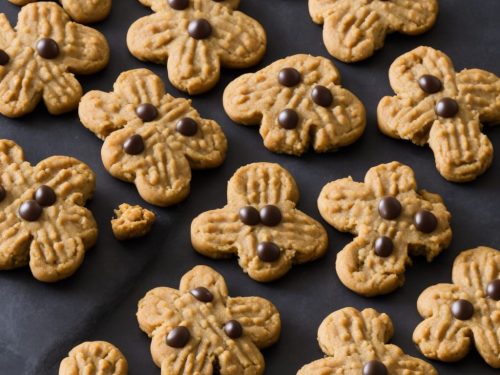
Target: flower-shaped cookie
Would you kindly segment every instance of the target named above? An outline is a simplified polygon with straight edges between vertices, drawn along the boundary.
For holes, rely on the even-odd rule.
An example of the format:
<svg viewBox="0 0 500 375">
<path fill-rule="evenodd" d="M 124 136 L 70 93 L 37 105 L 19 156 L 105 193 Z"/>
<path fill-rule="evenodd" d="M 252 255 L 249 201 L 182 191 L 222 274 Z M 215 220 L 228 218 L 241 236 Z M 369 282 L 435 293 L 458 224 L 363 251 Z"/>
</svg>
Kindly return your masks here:
<svg viewBox="0 0 500 375">
<path fill-rule="evenodd" d="M 340 75 L 336 67 L 326 58 L 300 54 L 279 60 L 258 72 L 243 75 L 229 84 L 225 90 L 223 99 L 225 111 L 233 121 L 247 125 L 260 125 L 260 133 L 264 140 L 264 146 L 273 152 L 300 155 L 305 152 L 311 144 L 316 152 L 332 151 L 352 143 L 361 136 L 365 128 L 366 119 L 364 106 L 352 93 L 340 86 Z"/>
<path fill-rule="evenodd" d="M 148 70 L 140 69 L 121 73 L 114 86 L 114 92 L 91 91 L 82 98 L 79 109 L 79 114 L 81 122 L 99 137 L 106 140 L 102 147 L 101 155 L 105 167 L 111 175 L 127 182 L 134 182 L 142 198 L 153 205 L 166 206 L 177 203 L 185 198 L 189 192 L 191 176 L 191 169 L 200 169 L 216 167 L 222 163 L 225 157 L 227 146 L 227 141 L 220 127 L 215 121 L 202 119 L 189 100 L 173 97 L 165 93 L 165 88 L 160 78 Z"/>
<path fill-rule="evenodd" d="M 91 23 L 100 21 L 107 17 L 111 10 L 112 0 L 59 0 L 65 10 L 73 20 L 82 23 Z M 40 0 L 9 0 L 10 2 L 20 6 Z"/>
<path fill-rule="evenodd" d="M 191 240 L 194 248 L 199 252 L 212 258 L 227 258 L 236 254 L 243 269 L 252 279 L 263 282 L 274 280 L 284 275 L 291 267 L 293 263 L 298 264 L 308 262 L 319 258 L 326 252 L 328 241 L 326 231 L 319 223 L 296 208 L 299 192 L 293 177 L 283 168 L 277 164 L 265 163 L 255 163 L 239 168 L 228 183 L 227 198 L 228 204 L 223 208 L 205 212 L 193 220 L 191 227 Z"/>
<path fill-rule="evenodd" d="M 429 262 L 450 244 L 452 234 L 449 223 L 451 216 L 444 205 L 440 196 L 423 190 L 418 191 L 414 173 L 409 167 L 396 162 L 372 167 L 366 174 L 364 183 L 355 182 L 349 177 L 331 182 L 323 188 L 318 199 L 318 207 L 323 218 L 338 230 L 356 235 L 353 241 L 338 253 L 336 263 L 337 274 L 344 285 L 359 294 L 370 296 L 389 293 L 403 284 L 406 265 L 411 264 L 410 255 L 425 255 Z"/>
<path fill-rule="evenodd" d="M 71 350 L 66 358 L 61 362 L 59 370 L 59 375 L 128 375 L 128 364 L 126 359 L 117 347 L 107 342 L 99 341 L 94 342 L 85 342 L 77 346 Z"/>
<path fill-rule="evenodd" d="M 323 31 L 323 39 L 328 52 L 336 58 L 347 63 L 363 60 L 373 55 L 375 51 L 383 47 L 386 35 L 393 32 L 397 32 L 409 35 L 415 35 L 423 33 L 430 29 L 436 21 L 438 10 L 438 0 L 309 0 L 309 12 L 314 22 L 318 24 L 324 24 Z"/>
<path fill-rule="evenodd" d="M 425 356 L 430 358 L 448 362 L 460 360 L 468 353 L 471 344 L 475 345 L 478 352 L 491 367 L 500 368 L 500 251 L 486 247 L 479 247 L 474 249 L 462 252 L 456 259 L 453 266 L 452 278 L 453 284 L 437 284 L 426 289 L 418 298 L 417 307 L 420 314 L 425 320 L 416 327 L 412 338 Z"/>
<path fill-rule="evenodd" d="M 279 313 L 272 303 L 260 297 L 229 297 L 226 283 L 222 276 L 209 267 L 197 266 L 183 276 L 179 290 L 163 287 L 151 289 L 139 303 L 137 315 L 140 328 L 152 338 L 151 351 L 154 362 L 164 375 L 171 374 L 183 375 L 196 374 L 247 374 L 258 375 L 264 373 L 264 359 L 259 350 L 269 346 L 276 342 L 280 334 L 281 322 Z"/>
<path fill-rule="evenodd" d="M 82 95 L 82 87 L 73 74 L 89 74 L 99 71 L 107 65 L 109 57 L 108 45 L 104 36 L 96 30 L 70 21 L 69 17 L 60 6 L 52 2 L 42 2 L 25 5 L 20 11 L 15 31 L 11 26 L 5 14 L 0 14 L 0 113 L 9 117 L 19 117 L 32 111 L 42 98 L 50 113 L 59 114 L 73 110 L 77 107 Z"/>
<path fill-rule="evenodd" d="M 141 18 L 130 27 L 127 36 L 127 44 L 130 51 L 138 59 L 167 65 L 169 81 L 177 88 L 190 94 L 198 94 L 210 90 L 219 80 L 221 65 L 230 68 L 247 68 L 259 62 L 266 50 L 266 34 L 261 25 L 255 20 L 236 10 L 240 0 L 138 0 L 144 5 L 152 8 L 155 14 Z"/>
<path fill-rule="evenodd" d="M 318 330 L 318 341 L 322 351 L 328 356 L 302 367 L 296 375 L 323 375 L 332 374 L 355 375 L 405 375 L 409 374 L 416 375 L 437 375 L 437 371 L 429 364 L 417 358 L 407 355 L 398 347 L 392 344 L 387 344 L 393 335 L 393 325 L 389 316 L 370 308 L 359 311 L 351 307 L 347 307 L 332 313 L 324 319 Z"/>
<path fill-rule="evenodd" d="M 29 265 L 35 278 L 44 282 L 54 282 L 70 276 L 78 269 L 84 259 L 85 251 L 94 244 L 97 238 L 97 228 L 96 223 L 90 211 L 83 207 L 87 199 L 91 197 L 95 187 L 95 176 L 91 169 L 83 163 L 73 158 L 62 156 L 53 156 L 42 161 L 33 167 L 24 158 L 22 149 L 11 140 L 0 140 L 0 270 L 9 270 Z"/>
<path fill-rule="evenodd" d="M 379 126 L 382 132 L 391 137 L 409 140 L 418 145 L 428 144 L 434 153 L 436 166 L 441 175 L 449 181 L 462 182 L 473 180 L 490 166 L 493 155 L 493 148 L 489 140 L 481 131 L 482 123 L 500 123 L 500 79 L 492 73 L 478 69 L 463 70 L 459 73 L 455 72 L 452 62 L 445 54 L 429 47 L 418 47 L 395 60 L 389 71 L 390 83 L 397 95 L 392 97 L 385 97 L 380 101 L 377 112 Z"/>
</svg>

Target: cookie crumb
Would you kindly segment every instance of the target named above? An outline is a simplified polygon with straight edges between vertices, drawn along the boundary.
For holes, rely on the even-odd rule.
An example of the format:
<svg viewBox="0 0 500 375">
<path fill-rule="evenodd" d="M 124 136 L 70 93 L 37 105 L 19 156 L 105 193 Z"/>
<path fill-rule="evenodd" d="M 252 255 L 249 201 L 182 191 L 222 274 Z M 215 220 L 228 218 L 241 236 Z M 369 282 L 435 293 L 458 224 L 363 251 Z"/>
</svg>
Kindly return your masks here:
<svg viewBox="0 0 500 375">
<path fill-rule="evenodd" d="M 118 240 L 126 240 L 141 237 L 145 235 L 150 231 L 152 226 L 156 219 L 156 216 L 153 212 L 138 205 L 132 206 L 126 203 L 122 203 L 115 211 L 115 218 L 111 220 L 112 229 L 115 236 Z"/>
</svg>

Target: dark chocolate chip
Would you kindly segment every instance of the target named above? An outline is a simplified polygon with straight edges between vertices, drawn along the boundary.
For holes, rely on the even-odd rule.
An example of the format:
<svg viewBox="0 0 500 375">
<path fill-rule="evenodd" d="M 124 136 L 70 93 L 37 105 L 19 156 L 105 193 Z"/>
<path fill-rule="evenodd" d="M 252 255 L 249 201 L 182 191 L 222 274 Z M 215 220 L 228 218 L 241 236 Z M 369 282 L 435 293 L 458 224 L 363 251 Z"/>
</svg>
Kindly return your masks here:
<svg viewBox="0 0 500 375">
<path fill-rule="evenodd" d="M 42 213 L 43 209 L 35 200 L 28 200 L 21 204 L 21 205 L 18 212 L 20 217 L 25 220 L 28 221 L 34 221 L 38 220 Z"/>
<path fill-rule="evenodd" d="M 285 68 L 279 71 L 278 80 L 281 85 L 288 87 L 293 87 L 297 85 L 301 82 L 301 76 L 299 72 L 295 69 L 293 68 Z"/>
<path fill-rule="evenodd" d="M 261 223 L 267 226 L 273 227 L 279 225 L 282 219 L 282 215 L 280 210 L 277 206 L 271 205 L 267 205 L 263 207 L 259 211 Z"/>
<path fill-rule="evenodd" d="M 198 301 L 207 303 L 212 301 L 213 299 L 213 295 L 207 288 L 203 287 L 198 287 L 191 290 L 190 293 L 193 297 L 197 299 Z"/>
<path fill-rule="evenodd" d="M 231 320 L 224 324 L 224 331 L 228 337 L 232 339 L 236 339 L 240 338 L 243 334 L 243 328 L 240 323 L 236 320 Z"/>
<path fill-rule="evenodd" d="M 127 154 L 132 155 L 137 155 L 143 152 L 145 148 L 144 140 L 143 139 L 140 135 L 136 134 L 128 138 L 127 138 L 123 144 L 123 149 Z"/>
<path fill-rule="evenodd" d="M 197 133 L 198 127 L 198 125 L 196 121 L 188 117 L 186 117 L 181 119 L 177 122 L 176 127 L 177 132 L 178 132 L 184 136 L 189 137 L 193 136 Z"/>
<path fill-rule="evenodd" d="M 418 230 L 424 233 L 430 233 L 434 231 L 437 227 L 438 221 L 435 215 L 429 211 L 425 210 L 420 210 L 415 214 L 414 219 L 414 224 Z"/>
<path fill-rule="evenodd" d="M 298 124 L 299 119 L 298 115 L 296 111 L 292 109 L 285 109 L 279 113 L 278 120 L 279 125 L 283 128 L 288 130 L 296 128 Z"/>
<path fill-rule="evenodd" d="M 186 327 L 182 326 L 178 326 L 170 331 L 167 336 L 166 341 L 167 345 L 174 348 L 183 348 L 189 341 L 191 336 L 189 331 Z"/>
<path fill-rule="evenodd" d="M 239 214 L 240 219 L 244 224 L 252 226 L 257 225 L 260 223 L 260 218 L 259 211 L 255 208 L 251 206 L 247 206 L 240 209 Z"/>
<path fill-rule="evenodd" d="M 43 58 L 48 59 L 54 59 L 58 57 L 59 55 L 59 47 L 56 41 L 50 38 L 43 38 L 39 40 L 38 41 L 36 45 L 36 50 L 39 55 Z"/>
<path fill-rule="evenodd" d="M 397 218 L 400 216 L 402 209 L 401 203 L 395 198 L 391 196 L 386 196 L 379 201 L 378 210 L 381 217 L 387 220 L 392 220 Z"/>
<path fill-rule="evenodd" d="M 42 185 L 36 190 L 35 195 L 34 197 L 36 201 L 40 206 L 47 207 L 52 205 L 56 202 L 57 196 L 56 198 L 56 194 L 52 188 L 46 185 Z"/>
<path fill-rule="evenodd" d="M 10 58 L 8 54 L 2 49 L 0 49 L 0 65 L 5 66 L 3 65 L 7 65 L 10 60 Z"/>
<path fill-rule="evenodd" d="M 313 101 L 318 105 L 323 107 L 327 107 L 331 105 L 333 101 L 333 96 L 329 89 L 323 86 L 319 85 L 318 85 L 313 88 L 311 95 Z"/>
<path fill-rule="evenodd" d="M 468 320 L 472 317 L 474 312 L 474 307 L 469 301 L 461 299 L 454 302 L 453 301 L 452 308 L 452 313 L 455 318 L 461 320 Z"/>
<path fill-rule="evenodd" d="M 188 26 L 188 32 L 191 37 L 199 40 L 209 38 L 212 33 L 212 29 L 211 25 L 208 20 L 201 18 L 200 19 L 196 19 L 191 21 Z"/>
<path fill-rule="evenodd" d="M 2 202 L 6 197 L 7 192 L 6 191 L 4 187 L 0 185 L 0 202 Z"/>
<path fill-rule="evenodd" d="M 496 279 L 488 283 L 486 290 L 486 295 L 487 293 L 488 297 L 496 301 L 500 301 L 500 279 Z"/>
<path fill-rule="evenodd" d="M 389 237 L 385 236 L 381 236 L 376 239 L 375 244 L 375 252 L 378 256 L 383 257 L 387 257 L 391 255 L 393 251 L 394 247 L 393 242 Z"/>
<path fill-rule="evenodd" d="M 149 103 L 144 103 L 139 105 L 136 109 L 136 113 L 139 118 L 145 122 L 150 122 L 155 120 L 158 116 L 158 112 L 157 108 L 153 105 Z"/>
<path fill-rule="evenodd" d="M 438 92 L 442 90 L 442 84 L 440 80 L 440 79 L 435 76 L 426 74 L 428 75 L 423 75 L 418 79 L 418 83 L 421 89 L 426 93 L 430 94 Z"/>
<path fill-rule="evenodd" d="M 186 9 L 189 5 L 189 0 L 168 0 L 168 3 L 171 8 L 177 10 L 182 10 Z"/>
<path fill-rule="evenodd" d="M 385 365 L 381 362 L 377 360 L 373 360 L 368 362 L 363 366 L 363 375 L 387 375 L 388 371 Z"/>
<path fill-rule="evenodd" d="M 264 261 L 265 262 L 273 262 L 279 259 L 280 255 L 280 248 L 275 244 L 271 242 L 262 242 L 258 244 L 257 249 L 257 254 L 260 260 Z"/>
<path fill-rule="evenodd" d="M 449 118 L 453 117 L 458 113 L 459 109 L 458 103 L 454 99 L 446 97 L 438 101 L 435 108 L 435 111 L 437 115 L 445 118 Z"/>
</svg>

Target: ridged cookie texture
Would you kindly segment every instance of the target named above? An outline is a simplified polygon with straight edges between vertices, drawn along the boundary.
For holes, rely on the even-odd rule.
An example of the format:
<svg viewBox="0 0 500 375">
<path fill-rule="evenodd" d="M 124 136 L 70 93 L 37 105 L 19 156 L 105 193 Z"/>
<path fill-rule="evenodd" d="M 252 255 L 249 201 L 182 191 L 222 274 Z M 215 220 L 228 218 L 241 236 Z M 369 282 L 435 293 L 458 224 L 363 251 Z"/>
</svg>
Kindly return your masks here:
<svg viewBox="0 0 500 375">
<path fill-rule="evenodd" d="M 144 298 L 139 301 L 137 316 L 140 328 L 152 338 L 151 351 L 154 362 L 161 370 L 162 375 L 226 374 L 257 375 L 263 374 L 265 365 L 260 349 L 270 346 L 278 340 L 281 328 L 280 314 L 272 303 L 260 297 L 229 297 L 227 287 L 224 278 L 212 269 L 205 266 L 197 266 L 182 277 L 179 290 L 165 287 L 159 287 L 149 291 Z"/>
<path fill-rule="evenodd" d="M 95 188 L 95 175 L 87 165 L 71 157 L 59 156 L 50 157 L 33 166 L 24 160 L 23 151 L 17 144 L 9 140 L 0 140 L 0 270 L 9 270 L 29 265 L 34 277 L 42 282 L 54 282 L 68 277 L 76 271 L 83 261 L 86 250 L 95 244 L 98 232 L 96 223 L 90 211 L 82 206 L 92 195 Z"/>
<path fill-rule="evenodd" d="M 41 2 L 26 5 L 20 10 L 16 29 L 12 28 L 5 14 L 0 14 L 0 87 L 0 113 L 9 117 L 19 117 L 32 112 L 42 98 L 50 114 L 61 114 L 76 109 L 82 95 L 82 88 L 74 74 L 91 74 L 103 69 L 109 61 L 109 48 L 105 37 L 94 29 L 72 22 L 63 9 L 54 2 Z"/>
<path fill-rule="evenodd" d="M 71 350 L 66 358 L 61 362 L 59 370 L 59 375 L 128 375 L 128 364 L 126 359 L 117 347 L 107 342 L 99 341 L 94 342 L 85 342 L 77 346 Z"/>
<path fill-rule="evenodd" d="M 112 0 L 59 0 L 59 1 L 64 9 L 72 19 L 80 23 L 86 24 L 100 21 L 107 17 L 111 10 Z M 40 0 L 8 0 L 12 3 L 21 6 L 38 1 Z"/>
<path fill-rule="evenodd" d="M 212 88 L 219 80 L 221 66 L 229 68 L 247 68 L 259 62 L 265 53 L 267 41 L 264 29 L 256 20 L 236 10 L 240 0 L 215 1 L 211 0 L 192 0 L 172 2 L 164 0 L 138 0 L 143 4 L 151 8 L 156 13 L 142 18 L 131 25 L 127 35 L 127 44 L 131 53 L 140 60 L 153 62 L 167 66 L 169 80 L 175 87 L 192 95 L 205 92 Z"/>
<path fill-rule="evenodd" d="M 313 21 L 318 24 L 323 24 L 323 39 L 328 52 L 337 59 L 349 63 L 363 60 L 373 55 L 376 50 L 382 48 L 387 34 L 395 32 L 410 35 L 416 35 L 428 31 L 435 23 L 438 12 L 438 0 L 393 0 L 389 1 L 379 0 L 309 0 L 309 11 Z"/>
<path fill-rule="evenodd" d="M 265 147 L 274 152 L 298 155 L 303 154 L 311 145 L 316 152 L 328 152 L 349 145 L 357 140 L 364 132 L 366 121 L 365 108 L 358 98 L 349 91 L 340 86 L 340 74 L 335 66 L 326 58 L 300 54 L 282 59 L 255 73 L 246 74 L 236 79 L 227 86 L 224 92 L 223 100 L 225 111 L 233 121 L 247 125 L 260 125 L 260 131 Z"/>
<path fill-rule="evenodd" d="M 410 375 L 438 375 L 437 371 L 429 364 L 417 358 L 407 355 L 398 347 L 388 343 L 393 335 L 393 327 L 391 319 L 387 314 L 378 312 L 370 308 L 359 311 L 351 307 L 347 307 L 333 313 L 324 319 L 318 330 L 318 338 L 319 344 L 326 357 L 313 362 L 303 367 L 298 371 L 297 375 L 331 375 L 336 374 L 349 375 L 372 374 Z"/>
<path fill-rule="evenodd" d="M 126 240 L 145 236 L 151 229 L 156 219 L 156 215 L 151 211 L 144 208 L 138 205 L 132 206 L 126 203 L 122 203 L 115 211 L 115 218 L 111 220 L 112 230 L 115 237 L 119 240 Z"/>
<path fill-rule="evenodd" d="M 455 260 L 452 273 L 452 284 L 437 284 L 426 289 L 418 298 L 417 307 L 420 314 L 425 320 L 418 325 L 413 334 L 413 340 L 426 357 L 447 362 L 458 361 L 467 355 L 471 345 L 474 345 L 478 352 L 488 364 L 494 368 L 500 368 L 500 251 L 484 246 L 462 252 Z"/>
<path fill-rule="evenodd" d="M 262 282 L 272 281 L 281 277 L 288 272 L 292 265 L 312 261 L 324 255 L 328 245 L 328 239 L 325 229 L 315 220 L 296 208 L 299 197 L 299 191 L 292 176 L 278 164 L 266 163 L 255 163 L 239 168 L 228 183 L 227 196 L 227 205 L 221 209 L 204 212 L 194 219 L 191 225 L 191 240 L 195 250 L 211 258 L 226 258 L 237 255 L 240 266 L 252 279 Z"/>
<path fill-rule="evenodd" d="M 495 74 L 479 69 L 466 69 L 458 73 L 454 69 L 452 61 L 443 53 L 430 47 L 421 46 L 397 58 L 391 66 L 389 72 L 390 83 L 397 96 L 382 98 L 377 109 L 378 124 L 381 131 L 390 137 L 408 140 L 418 145 L 428 144 L 434 153 L 436 166 L 440 174 L 449 181 L 464 182 L 472 180 L 484 172 L 490 166 L 493 156 L 493 148 L 489 139 L 481 132 L 483 123 L 496 124 L 500 123 L 500 79 Z"/>
<path fill-rule="evenodd" d="M 450 244 L 452 236 L 450 225 L 450 216 L 440 196 L 423 190 L 417 190 L 417 184 L 413 171 L 409 167 L 396 162 L 375 166 L 367 172 L 364 182 L 356 182 L 350 177 L 328 183 L 322 190 L 318 199 L 318 205 L 321 216 L 331 225 L 340 231 L 355 234 L 355 238 L 337 254 L 336 271 L 341 281 L 345 286 L 359 294 L 366 296 L 372 296 L 389 293 L 403 285 L 405 269 L 411 262 L 410 255 L 424 255 L 429 262 Z"/>
<path fill-rule="evenodd" d="M 114 92 L 91 91 L 82 98 L 79 108 L 80 119 L 84 126 L 104 140 L 101 152 L 103 164 L 110 174 L 117 178 L 135 184 L 140 195 L 145 201 L 158 206 L 167 206 L 180 202 L 190 193 L 191 169 L 204 169 L 219 166 L 224 160 L 227 148 L 227 141 L 220 127 L 215 121 L 203 119 L 191 105 L 191 100 L 175 98 L 166 93 L 162 80 L 146 68 L 123 72 L 114 84 Z"/>
</svg>

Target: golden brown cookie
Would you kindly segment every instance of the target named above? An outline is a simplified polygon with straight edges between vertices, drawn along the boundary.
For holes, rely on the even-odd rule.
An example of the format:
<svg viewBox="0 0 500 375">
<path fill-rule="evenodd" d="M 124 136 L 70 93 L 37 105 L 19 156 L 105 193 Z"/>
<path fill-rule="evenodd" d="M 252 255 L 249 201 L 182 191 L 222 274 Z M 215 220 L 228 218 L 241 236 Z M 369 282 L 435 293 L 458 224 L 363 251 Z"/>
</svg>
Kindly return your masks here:
<svg viewBox="0 0 500 375">
<path fill-rule="evenodd" d="M 452 276 L 452 284 L 437 284 L 426 289 L 418 298 L 417 307 L 420 314 L 425 320 L 417 326 L 413 334 L 413 340 L 426 357 L 447 362 L 451 362 L 459 360 L 466 356 L 471 345 L 475 345 L 478 352 L 489 365 L 495 368 L 500 368 L 500 251 L 486 247 L 480 247 L 460 253 L 454 262 Z"/>
<path fill-rule="evenodd" d="M 275 343 L 279 338 L 281 323 L 279 312 L 271 302 L 259 297 L 229 297 L 226 284 L 222 276 L 207 266 L 197 266 L 182 277 L 179 290 L 163 287 L 150 290 L 143 299 L 139 301 L 137 316 L 140 328 L 152 338 L 151 351 L 153 359 L 163 375 L 216 374 L 239 374 L 258 375 L 264 372 L 264 359 L 259 350 Z"/>
<path fill-rule="evenodd" d="M 86 250 L 95 244 L 98 232 L 96 223 L 91 212 L 82 206 L 92 195 L 95 188 L 95 175 L 87 165 L 73 158 L 64 156 L 54 156 L 41 161 L 35 166 L 24 160 L 23 149 L 11 140 L 0 140 L 0 270 L 9 270 L 29 265 L 34 277 L 42 282 L 54 282 L 68 277 L 76 271 L 83 261 Z"/>
<path fill-rule="evenodd" d="M 109 58 L 108 44 L 104 36 L 94 29 L 72 22 L 62 8 L 53 2 L 42 2 L 25 5 L 20 11 L 15 31 L 11 26 L 5 14 L 0 13 L 0 113 L 9 117 L 19 117 L 31 112 L 42 98 L 50 114 L 60 114 L 76 109 L 82 95 L 82 87 L 73 74 L 88 74 L 97 72 L 107 65 Z"/>
<path fill-rule="evenodd" d="M 107 17 L 111 10 L 112 0 L 59 0 L 59 1 L 64 9 L 72 19 L 80 23 L 86 24 L 100 21 Z M 32 3 L 40 0 L 9 0 L 10 2 L 20 6 L 23 6 L 29 3 Z"/>
<path fill-rule="evenodd" d="M 83 97 L 79 107 L 80 122 L 104 141 L 101 152 L 103 163 L 108 172 L 115 177 L 135 184 L 141 197 L 149 203 L 159 206 L 167 206 L 180 202 L 189 194 L 191 175 L 191 169 L 204 169 L 219 166 L 224 160 L 227 148 L 227 141 L 219 125 L 214 121 L 201 118 L 199 114 L 191 105 L 191 100 L 175 98 L 166 93 L 162 80 L 146 68 L 123 72 L 114 84 L 114 92 L 91 91 Z"/>
<path fill-rule="evenodd" d="M 309 12 L 314 22 L 323 26 L 323 39 L 328 52 L 337 59 L 347 63 L 363 60 L 373 55 L 375 51 L 383 47 L 386 35 L 395 32 L 410 35 L 416 35 L 428 31 L 435 23 L 438 12 L 438 0 L 309 0 Z"/>
<path fill-rule="evenodd" d="M 211 258 L 227 258 L 237 254 L 240 266 L 252 279 L 262 282 L 275 280 L 288 272 L 292 265 L 312 261 L 324 255 L 328 245 L 328 238 L 325 230 L 319 223 L 296 208 L 299 197 L 299 192 L 293 177 L 283 168 L 277 164 L 265 163 L 253 163 L 238 169 L 228 183 L 227 204 L 224 208 L 205 212 L 194 219 L 191 226 L 191 240 L 195 250 Z"/>
<path fill-rule="evenodd" d="M 138 59 L 166 65 L 170 82 L 177 88 L 190 94 L 200 94 L 212 88 L 219 80 L 221 65 L 228 68 L 247 68 L 259 62 L 266 51 L 266 34 L 259 22 L 236 10 L 239 0 L 138 0 L 143 4 L 151 8 L 155 13 L 137 20 L 130 28 L 127 35 L 127 44 L 130 51 Z"/>
<path fill-rule="evenodd" d="M 138 205 L 132 206 L 123 202 L 115 212 L 115 218 L 111 220 L 112 230 L 115 236 L 119 240 L 126 240 L 144 236 L 150 231 L 156 219 L 156 215 L 151 211 L 144 208 Z"/>
<path fill-rule="evenodd" d="M 492 73 L 478 69 L 467 69 L 456 74 L 451 60 L 444 53 L 429 47 L 419 47 L 396 59 L 389 69 L 389 80 L 397 96 L 382 98 L 378 106 L 377 114 L 379 126 L 382 132 L 391 137 L 409 140 L 418 145 L 428 144 L 434 153 L 436 166 L 441 175 L 448 180 L 458 182 L 466 182 L 474 179 L 485 171 L 492 164 L 493 148 L 490 141 L 481 131 L 483 123 L 500 124 L 500 79 Z"/>
<path fill-rule="evenodd" d="M 323 188 L 318 199 L 318 206 L 322 217 L 337 230 L 354 234 L 354 240 L 338 253 L 336 261 L 336 270 L 340 279 L 345 286 L 359 294 L 366 296 L 372 296 L 389 293 L 403 285 L 405 268 L 412 263 L 409 255 L 424 255 L 429 262 L 450 244 L 452 233 L 449 222 L 451 217 L 439 195 L 430 193 L 424 190 L 417 190 L 417 184 L 412 169 L 397 162 L 372 167 L 366 174 L 364 183 L 354 182 L 351 177 L 330 182 Z"/>
<path fill-rule="evenodd" d="M 274 152 L 298 155 L 304 154 L 311 144 L 316 152 L 332 151 L 352 143 L 361 136 L 365 128 L 366 119 L 364 106 L 355 95 L 340 86 L 340 75 L 336 67 L 326 58 L 300 54 L 282 59 L 255 73 L 246 74 L 231 82 L 225 89 L 223 100 L 225 111 L 232 120 L 247 125 L 260 125 L 260 131 L 265 147 Z"/>
<path fill-rule="evenodd" d="M 107 342 L 101 341 L 94 342 L 85 342 L 77 346 L 70 351 L 68 357 L 61 362 L 59 370 L 59 375 L 128 375 L 128 364 L 126 359 L 118 348 Z"/>
<path fill-rule="evenodd" d="M 350 375 L 383 375 L 387 374 L 396 375 L 438 375 L 437 371 L 429 364 L 417 358 L 406 355 L 398 346 L 388 343 L 393 335 L 393 327 L 391 319 L 387 314 L 378 312 L 370 308 L 359 311 L 352 307 L 348 307 L 334 312 L 324 319 L 318 330 L 318 342 L 326 357 L 313 362 L 303 367 L 298 371 L 297 375 L 331 375 L 335 374 Z"/>
</svg>

